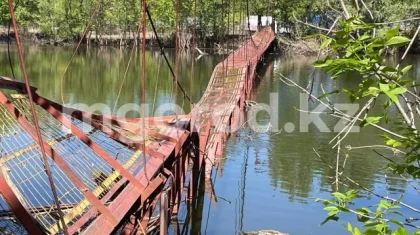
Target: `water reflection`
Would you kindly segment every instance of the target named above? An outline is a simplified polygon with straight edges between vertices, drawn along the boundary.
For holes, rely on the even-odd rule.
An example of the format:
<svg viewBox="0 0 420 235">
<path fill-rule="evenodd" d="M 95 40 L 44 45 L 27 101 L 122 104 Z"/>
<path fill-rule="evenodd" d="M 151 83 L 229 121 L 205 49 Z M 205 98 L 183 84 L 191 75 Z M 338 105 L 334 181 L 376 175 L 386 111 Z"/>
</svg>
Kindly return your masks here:
<svg viewBox="0 0 420 235">
<path fill-rule="evenodd" d="M 299 119 L 301 114 L 294 109 L 300 105 L 299 97 L 300 91 L 279 81 L 278 72 L 284 74 L 304 87 L 308 86 L 314 58 L 283 58 L 275 54 L 266 60 L 264 69 L 258 72 L 260 78 L 251 98 L 260 103 L 270 104 L 270 93 L 274 93 L 279 101 L 277 106 L 279 115 L 278 126 L 282 129 L 285 124 L 291 122 L 296 124 L 295 131 L 289 132 L 256 134 L 247 128 L 228 141 L 224 157 L 214 172 L 213 182 L 217 201 L 217 207 L 211 206 L 212 202 L 205 193 L 205 184 L 201 185 L 201 193 L 191 214 L 182 210 L 183 215 L 191 215 L 192 222 L 188 219 L 179 227 L 181 232 L 193 234 L 234 234 L 244 231 L 267 229 L 274 229 L 292 234 L 344 234 L 341 223 L 330 223 L 321 227 L 317 227 L 325 216 L 322 205 L 313 202 L 313 197 L 329 198 L 329 194 L 334 187 L 335 172 L 318 159 L 311 148 L 316 148 L 327 162 L 334 164 L 336 154 L 327 143 L 337 134 L 321 132 L 312 123 L 306 133 L 299 132 Z M 117 97 L 119 88 L 129 57 L 129 50 L 91 48 L 90 50 L 81 50 L 75 58 L 65 79 L 65 101 L 86 104 L 103 103 L 112 107 Z M 24 48 L 29 77 L 32 85 L 38 87 L 40 94 L 56 101 L 60 101 L 60 80 L 72 52 L 72 48 L 63 48 L 33 46 Z M 345 174 L 354 179 L 364 186 L 379 193 L 387 192 L 383 168 L 386 162 L 371 151 L 357 150 L 349 151 L 343 148 L 343 154 L 350 154 L 347 160 Z M 171 101 L 173 85 L 168 68 L 161 59 L 157 50 L 149 50 L 146 55 L 147 70 L 146 95 L 147 102 L 157 105 Z M 196 67 L 193 81 L 191 83 L 190 71 L 192 58 L 185 54 L 180 61 L 180 82 L 195 102 L 200 98 L 206 87 L 214 67 L 223 58 L 219 56 L 204 56 L 195 62 Z M 117 106 L 127 103 L 139 103 L 141 95 L 140 82 L 140 55 L 136 52 Z M 318 72 L 314 74 L 314 95 L 321 95 L 322 91 L 318 85 L 322 83 L 328 92 L 343 86 L 357 86 L 356 78 L 331 81 L 324 73 Z M 397 197 L 403 193 L 405 202 L 416 204 L 416 192 L 407 187 L 407 183 L 394 175 L 388 175 L 389 195 Z M 350 134 L 343 145 L 359 146 L 382 142 L 377 136 L 380 132 L 372 127 L 362 129 L 362 134 Z M 6 47 L 1 45 L 0 70 L 1 75 L 11 76 Z M 409 57 L 405 62 L 414 64 L 410 77 L 420 77 L 420 63 L 417 57 Z M 357 202 L 363 205 L 373 205 L 379 200 L 367 194 Z M 322 118 L 331 131 L 338 120 L 325 114 Z M 17 77 L 21 77 L 16 52 L 12 51 L 13 62 Z M 258 123 L 266 123 L 270 120 L 267 114 L 262 113 L 257 116 Z M 338 96 L 333 102 L 348 102 L 347 96 Z M 308 107 L 312 111 L 318 104 L 309 102 Z M 188 102 L 184 102 L 185 112 L 190 110 Z M 182 96 L 178 96 L 178 104 L 183 105 Z M 173 54 L 168 50 L 169 57 L 173 64 Z M 355 217 L 342 217 L 343 220 L 349 219 L 354 221 Z M 372 112 L 381 108 L 379 104 Z"/>
<path fill-rule="evenodd" d="M 82 103 L 90 105 L 97 103 L 103 103 L 112 108 L 117 98 L 118 93 L 129 58 L 130 50 L 123 50 L 112 48 L 91 48 L 87 50 L 81 49 L 74 58 L 64 79 L 64 98 L 67 104 Z M 34 46 L 29 46 L 24 48 L 26 63 L 31 85 L 38 87 L 41 95 L 60 102 L 60 86 L 61 78 L 73 52 L 73 48 Z M 147 50 L 146 55 L 146 103 L 153 104 L 157 107 L 162 104 L 172 101 L 173 82 L 169 69 L 162 59 L 158 50 Z M 194 102 L 198 101 L 207 86 L 208 81 L 214 67 L 222 58 L 218 56 L 204 56 L 195 62 L 195 73 L 192 81 L 190 69 L 193 58 L 187 53 L 182 53 L 179 65 L 179 78 L 180 82 Z M 134 55 L 120 96 L 118 100 L 118 106 L 130 103 L 140 103 L 141 95 L 140 54 L 138 50 Z M 0 75 L 12 77 L 9 65 L 6 46 L 0 46 L 0 63 L 4 66 L 0 68 Z M 15 50 L 12 50 L 12 63 L 15 69 L 17 78 L 22 78 L 17 55 Z M 182 95 L 178 95 L 178 104 L 184 107 L 185 112 L 189 112 L 190 106 L 188 102 L 184 100 Z M 172 50 L 165 51 L 173 67 L 174 61 L 174 55 Z M 131 113 L 133 117 L 139 113 Z"/>
<path fill-rule="evenodd" d="M 260 80 L 252 98 L 260 103 L 270 104 L 270 92 L 279 98 L 278 111 L 279 115 L 278 126 L 282 129 L 288 121 L 297 125 L 293 132 L 272 133 L 255 135 L 251 130 L 245 130 L 240 134 L 241 138 L 232 138 L 227 145 L 223 169 L 223 177 L 215 179 L 216 196 L 235 202 L 231 204 L 219 202 L 217 210 L 209 207 L 209 216 L 202 219 L 207 228 L 201 231 L 205 234 L 236 234 L 241 232 L 265 229 L 274 229 L 292 234 L 345 234 L 341 223 L 329 223 L 321 227 L 318 226 L 326 215 L 321 204 L 314 203 L 314 197 L 329 198 L 329 193 L 336 188 L 334 182 L 336 172 L 323 163 L 313 152 L 313 148 L 320 152 L 325 160 L 335 167 L 336 152 L 328 142 L 337 134 L 332 131 L 339 119 L 326 115 L 320 115 L 331 132 L 322 132 L 312 123 L 308 131 L 301 134 L 299 124 L 300 113 L 296 110 L 300 104 L 299 96 L 300 92 L 297 88 L 288 86 L 280 81 L 278 73 L 282 73 L 302 86 L 307 87 L 313 70 L 312 63 L 315 58 L 283 58 L 274 56 L 266 61 L 266 71 L 260 71 Z M 372 191 L 383 194 L 389 191 L 389 196 L 397 198 L 404 193 L 404 200 L 415 205 L 415 201 L 419 194 L 413 190 L 400 177 L 387 173 L 387 179 L 383 167 L 388 163 L 371 150 L 347 150 L 343 146 L 363 146 L 369 144 L 380 144 L 379 131 L 371 126 L 361 130 L 361 134 L 351 133 L 343 144 L 341 162 L 348 153 L 344 174 Z M 357 78 L 332 81 L 323 72 L 315 72 L 314 77 L 314 94 L 318 96 L 324 94 L 319 85 L 322 83 L 326 91 L 332 91 L 344 86 L 357 86 Z M 369 206 L 378 203 L 379 199 L 365 192 L 362 197 L 356 200 L 360 205 Z M 348 103 L 348 96 L 340 95 L 332 100 L 333 103 Z M 258 122 L 263 123 L 269 122 L 269 114 L 263 113 L 257 116 Z M 341 217 L 342 221 L 350 220 L 357 224 L 354 217 L 349 215 Z M 309 102 L 309 110 L 315 109 L 318 104 Z M 414 72 L 419 73 L 419 63 L 415 63 Z M 370 112 L 380 111 L 381 106 L 379 105 Z M 396 116 L 394 111 L 390 109 L 391 119 Z M 348 190 L 341 184 L 338 190 Z M 416 58 L 411 58 L 405 62 L 409 63 Z M 386 181 L 389 188 L 386 190 Z"/>
</svg>

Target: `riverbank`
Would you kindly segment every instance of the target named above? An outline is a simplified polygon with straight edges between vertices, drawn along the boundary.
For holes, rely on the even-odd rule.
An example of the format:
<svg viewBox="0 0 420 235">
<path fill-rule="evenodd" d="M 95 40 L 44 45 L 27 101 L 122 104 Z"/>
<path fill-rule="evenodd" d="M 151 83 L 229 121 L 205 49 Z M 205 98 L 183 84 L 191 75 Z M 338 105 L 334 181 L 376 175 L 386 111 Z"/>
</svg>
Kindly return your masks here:
<svg viewBox="0 0 420 235">
<path fill-rule="evenodd" d="M 315 39 L 303 39 L 293 40 L 286 36 L 278 36 L 276 50 L 281 54 L 289 56 L 316 56 L 318 53 L 320 45 L 319 41 Z M 240 35 L 228 36 L 223 38 L 218 38 L 208 37 L 203 39 L 201 38 L 197 40 L 197 47 L 202 49 L 204 48 L 213 51 L 214 54 L 227 54 L 234 48 L 238 46 L 244 36 Z M 141 41 L 136 39 L 131 36 L 124 39 L 124 40 L 116 35 L 107 35 L 96 38 L 94 34 L 89 40 L 85 39 L 82 43 L 83 46 L 94 47 L 103 47 L 128 48 L 134 45 L 141 45 Z M 25 45 L 40 45 L 62 47 L 71 47 L 77 45 L 77 40 L 61 40 L 63 39 L 55 40 L 41 33 L 29 32 L 23 32 L 21 38 Z M 12 44 L 15 44 L 14 34 L 12 31 L 8 36 L 7 32 L 0 32 L 0 44 L 7 44 L 9 39 Z M 161 37 L 160 39 L 165 48 L 175 48 L 175 39 L 170 36 Z M 146 48 L 155 48 L 159 46 L 156 38 L 151 35 L 146 40 Z M 415 40 L 409 52 L 411 54 L 420 54 L 420 40 Z M 187 43 L 183 43 L 183 48 L 190 49 L 192 42 Z M 390 54 L 394 54 L 398 52 L 387 52 Z"/>
<path fill-rule="evenodd" d="M 90 31 L 83 40 L 82 45 L 97 47 L 114 47 L 121 48 L 141 45 L 141 39 L 137 38 L 134 33 L 100 35 Z M 222 37 L 209 36 L 196 38 L 197 48 L 207 48 L 215 50 L 219 54 L 224 54 L 229 52 L 233 48 L 239 46 L 245 37 L 244 35 L 226 35 Z M 41 33 L 35 30 L 25 30 L 20 33 L 21 40 L 26 44 L 33 45 L 69 46 L 76 45 L 80 37 L 69 39 L 62 39 Z M 158 37 L 165 48 L 175 48 L 175 36 L 172 34 L 162 34 Z M 14 32 L 8 33 L 8 29 L 2 28 L 0 31 L 0 44 L 6 44 L 10 41 L 13 45 L 15 41 L 15 36 Z M 180 39 L 180 48 L 191 49 L 193 43 L 191 34 L 181 34 Z M 146 46 L 150 48 L 158 46 L 158 40 L 152 32 L 148 32 L 146 35 Z"/>
<path fill-rule="evenodd" d="M 312 56 L 317 55 L 318 51 L 320 47 L 320 44 L 317 40 L 313 39 L 309 39 L 303 40 L 305 39 L 297 40 L 291 40 L 286 37 L 283 37 L 279 36 L 281 37 L 277 37 L 278 47 L 282 54 L 286 55 L 301 56 Z"/>
<path fill-rule="evenodd" d="M 282 55 L 299 56 L 317 56 L 320 45 L 320 41 L 314 38 L 306 39 L 292 39 L 286 35 L 277 35 L 277 49 Z M 96 47 L 113 47 L 120 48 L 131 47 L 133 44 L 137 46 L 141 44 L 141 40 L 137 39 L 134 34 L 130 33 L 124 34 L 97 35 L 91 31 L 82 42 L 82 45 Z M 196 39 L 198 48 L 205 48 L 213 50 L 217 54 L 226 54 L 239 45 L 245 37 L 244 35 L 227 35 L 222 38 L 210 36 Z M 55 39 L 51 36 L 43 34 L 34 30 L 25 30 L 20 35 L 22 40 L 25 44 L 34 45 L 65 46 L 75 46 L 78 42 L 78 38 L 70 39 Z M 175 37 L 170 34 L 163 34 L 158 37 L 165 48 L 175 48 Z M 9 39 L 14 45 L 14 34 L 12 31 L 9 35 L 5 28 L 0 29 L 0 44 L 7 44 Z M 158 47 L 158 42 L 155 36 L 150 31 L 146 36 L 146 47 L 151 48 Z M 192 35 L 182 35 L 180 41 L 180 48 L 191 49 L 192 39 Z M 420 40 L 415 40 L 409 52 L 411 54 L 420 54 Z M 393 54 L 397 52 L 387 52 Z"/>
<path fill-rule="evenodd" d="M 277 37 L 278 47 L 279 51 L 284 55 L 299 56 L 317 56 L 321 43 L 322 42 L 313 38 L 307 39 L 302 39 L 292 40 L 287 37 L 279 36 Z M 409 54 L 414 54 L 416 55 L 420 54 L 420 40 L 416 39 L 413 43 L 409 51 Z M 388 50 L 384 53 L 390 55 L 395 54 L 400 52 L 404 52 L 407 48 L 403 47 L 398 51 L 392 49 Z M 321 51 L 321 55 L 326 54 L 326 52 Z"/>
</svg>

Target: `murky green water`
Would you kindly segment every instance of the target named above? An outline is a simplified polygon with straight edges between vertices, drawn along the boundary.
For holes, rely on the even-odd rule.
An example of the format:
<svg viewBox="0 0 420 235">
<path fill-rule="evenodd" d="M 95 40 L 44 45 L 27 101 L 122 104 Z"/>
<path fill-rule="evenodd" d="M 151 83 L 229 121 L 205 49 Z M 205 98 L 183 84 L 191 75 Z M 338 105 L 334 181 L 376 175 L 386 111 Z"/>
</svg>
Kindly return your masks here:
<svg viewBox="0 0 420 235">
<path fill-rule="evenodd" d="M 213 182 L 218 204 L 211 203 L 205 193 L 201 201 L 202 210 L 194 212 L 196 220 L 192 223 L 192 234 L 236 234 L 242 231 L 273 229 L 294 235 L 315 234 L 347 234 L 340 223 L 329 223 L 321 227 L 318 226 L 326 215 L 321 204 L 315 203 L 313 198 L 329 198 L 329 193 L 337 188 L 334 182 L 335 173 L 315 155 L 313 148 L 320 152 L 323 158 L 332 165 L 335 165 L 336 152 L 328 142 L 337 134 L 332 131 L 338 120 L 326 115 L 321 117 L 331 132 L 322 132 L 311 123 L 307 132 L 301 132 L 299 120 L 302 114 L 294 109 L 300 107 L 299 90 L 280 82 L 278 73 L 282 73 L 306 88 L 313 58 L 285 58 L 273 55 L 265 61 L 266 65 L 259 73 L 260 78 L 252 98 L 259 103 L 274 104 L 270 100 L 270 96 L 278 99 L 278 125 L 280 130 L 288 123 L 294 123 L 295 130 L 286 129 L 279 133 L 266 133 L 256 134 L 249 129 L 245 129 L 229 140 L 220 167 L 214 171 Z M 89 50 L 82 50 L 75 58 L 64 81 L 64 96 L 66 103 L 84 103 L 88 105 L 100 103 L 113 107 L 118 95 L 118 91 L 129 59 L 129 51 L 109 48 L 105 49 L 94 48 Z M 418 193 L 411 189 L 406 182 L 389 173 L 385 179 L 383 168 L 387 162 L 370 150 L 349 150 L 344 147 L 348 145 L 355 147 L 370 144 L 381 143 L 377 136 L 380 132 L 373 128 L 364 128 L 361 134 L 350 134 L 346 141 L 342 146 L 342 161 L 345 153 L 349 155 L 344 173 L 372 191 L 396 197 L 404 193 L 404 202 L 418 205 Z M 39 94 L 60 102 L 60 80 L 72 52 L 71 48 L 37 47 L 25 48 L 25 53 L 31 85 L 39 87 Z M 173 88 L 168 68 L 160 58 L 158 51 L 148 51 L 147 56 L 147 91 L 146 96 L 147 102 L 156 106 L 170 101 Z M 214 66 L 224 57 L 211 55 L 196 60 L 194 78 L 191 83 L 191 57 L 183 55 L 180 62 L 180 82 L 196 103 L 206 88 Z M 140 102 L 140 67 L 139 56 L 135 55 L 121 93 L 117 106 Z M 333 90 L 338 86 L 356 84 L 350 80 L 331 81 L 324 74 L 316 73 L 314 82 L 323 84 L 326 90 Z M 0 74 L 11 77 L 11 74 L 5 46 L 0 46 Z M 361 205 L 368 206 L 377 203 L 379 199 L 365 192 L 362 197 L 356 200 Z M 260 112 L 256 118 L 260 124 L 269 122 L 268 113 Z M 414 63 L 413 73 L 419 73 L 420 65 L 416 57 L 410 57 L 408 62 Z M 21 77 L 16 55 L 13 51 L 12 56 L 17 77 Z M 178 104 L 185 107 L 187 113 L 190 108 L 187 102 L 183 102 L 182 95 L 178 100 Z M 348 102 L 345 96 L 334 99 L 335 103 Z M 323 94 L 318 85 L 313 92 L 318 95 Z M 344 217 L 340 219 L 355 221 L 354 216 Z M 309 109 L 313 110 L 318 105 L 310 102 Z M 169 52 L 169 57 L 173 62 L 173 54 Z M 339 190 L 345 190 L 344 186 L 340 185 Z"/>
<path fill-rule="evenodd" d="M 306 109 L 300 105 L 300 89 L 288 86 L 279 80 L 279 72 L 306 88 L 313 68 L 311 64 L 315 58 L 282 58 L 278 56 L 270 56 L 274 58 L 266 61 L 266 70 L 260 71 L 260 82 L 253 95 L 253 99 L 260 103 L 270 104 L 270 95 L 278 98 L 279 128 L 284 130 L 279 134 L 274 133 L 254 135 L 251 130 L 245 130 L 238 138 L 229 140 L 223 165 L 214 181 L 216 194 L 220 199 L 215 209 L 207 200 L 205 206 L 208 211 L 203 217 L 202 230 L 204 234 L 233 234 L 242 231 L 252 231 L 266 229 L 273 229 L 295 235 L 306 234 L 347 234 L 343 226 L 345 220 L 350 220 L 357 224 L 355 216 L 340 216 L 343 222 L 339 223 L 331 222 L 319 227 L 326 214 L 321 203 L 315 203 L 314 198 L 330 198 L 330 192 L 336 190 L 335 179 L 335 171 L 331 169 L 317 157 L 313 150 L 314 147 L 330 165 L 335 166 L 336 152 L 328 143 L 336 134 L 333 128 L 338 120 L 328 115 L 319 116 L 329 129 L 318 129 L 314 124 L 310 125 L 307 132 L 301 132 L 299 117 L 306 114 L 294 109 Z M 403 180 L 392 174 L 388 174 L 382 169 L 388 162 L 370 150 L 346 150 L 345 146 L 361 146 L 381 144 L 380 132 L 374 128 L 367 127 L 359 133 L 350 134 L 341 148 L 341 165 L 345 154 L 349 155 L 346 164 L 345 174 L 365 187 L 379 194 L 386 195 L 388 190 L 390 196 L 397 198 L 403 193 L 405 201 L 418 206 L 418 193 Z M 314 95 L 320 96 L 323 92 L 318 84 L 323 84 L 325 91 L 332 91 L 343 86 L 354 86 L 358 84 L 352 80 L 331 81 L 325 74 L 315 73 Z M 379 198 L 364 192 L 362 197 L 356 200 L 362 206 L 370 206 L 379 203 Z M 418 75 L 420 67 L 416 61 L 417 57 L 410 57 L 406 62 L 415 64 L 411 76 Z M 334 103 L 348 103 L 347 96 L 340 96 L 331 101 Z M 256 118 L 262 123 L 269 123 L 269 116 L 263 113 Z M 296 127 L 294 131 L 287 131 L 286 123 L 293 123 Z M 309 110 L 314 110 L 319 104 L 309 102 Z M 379 104 L 371 112 L 382 108 Z M 347 189 L 340 184 L 339 191 Z M 306 94 L 302 102 L 307 102 Z M 403 209 L 405 213 L 410 211 Z"/>
<path fill-rule="evenodd" d="M 92 48 L 88 50 L 81 49 L 73 60 L 64 78 L 63 94 L 65 103 L 69 104 L 82 103 L 90 106 L 97 103 L 104 103 L 112 109 L 118 96 L 117 108 L 128 103 L 140 103 L 141 97 L 141 90 L 140 53 L 134 53 L 127 74 L 127 78 L 123 84 L 120 96 L 118 97 L 119 90 L 129 61 L 131 49 L 123 50 L 112 48 Z M 39 93 L 44 96 L 61 102 L 61 82 L 66 67 L 72 55 L 74 48 L 47 47 L 41 46 L 24 47 L 27 69 L 30 79 L 31 85 L 39 88 Z M 149 50 L 146 55 L 146 103 L 153 105 L 157 108 L 162 104 L 173 101 L 171 94 L 174 88 L 170 71 L 162 58 L 158 50 Z M 179 81 L 195 102 L 200 98 L 204 91 L 214 67 L 223 58 L 219 56 L 205 56 L 195 62 L 194 79 L 192 83 L 190 67 L 193 59 L 187 54 L 181 52 L 179 66 Z M 0 75 L 12 77 L 7 51 L 7 46 L 1 44 L 0 51 L 1 55 L 0 60 Z M 16 77 L 21 77 L 20 67 L 16 51 L 12 48 L 12 58 Z M 189 102 L 183 102 L 183 96 L 179 94 L 177 103 L 184 108 L 185 112 L 190 112 Z M 167 51 L 170 61 L 174 67 L 174 55 L 173 51 Z M 132 113 L 133 117 L 139 113 Z"/>
</svg>

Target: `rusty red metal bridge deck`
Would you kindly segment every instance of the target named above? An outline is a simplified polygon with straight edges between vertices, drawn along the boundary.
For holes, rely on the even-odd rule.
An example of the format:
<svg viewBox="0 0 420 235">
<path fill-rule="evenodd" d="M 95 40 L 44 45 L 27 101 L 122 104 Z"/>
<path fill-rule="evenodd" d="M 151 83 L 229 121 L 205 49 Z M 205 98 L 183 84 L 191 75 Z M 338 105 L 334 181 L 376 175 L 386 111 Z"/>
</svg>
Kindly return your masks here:
<svg viewBox="0 0 420 235">
<path fill-rule="evenodd" d="M 246 41 L 215 68 L 204 96 L 194 107 L 190 115 L 142 118 L 120 118 L 109 115 L 98 115 L 65 107 L 38 95 L 35 88 L 30 89 L 43 139 L 38 139 L 34 125 L 34 118 L 31 113 L 28 94 L 23 83 L 3 77 L 0 80 L 0 171 L 0 233 L 9 234 L 108 234 L 112 233 L 129 234 L 141 234 L 147 232 L 148 227 L 159 222 L 153 215 L 160 211 L 163 219 L 178 214 L 179 205 L 182 200 L 190 204 L 195 200 L 199 179 L 209 177 L 217 156 L 221 156 L 227 137 L 239 127 L 241 110 L 252 88 L 257 63 L 272 43 L 275 37 L 270 26 L 253 35 L 251 39 Z M 55 205 L 52 192 L 42 160 L 40 146 L 45 149 L 58 196 L 60 208 Z M 169 205 L 162 209 L 161 205 Z"/>
</svg>

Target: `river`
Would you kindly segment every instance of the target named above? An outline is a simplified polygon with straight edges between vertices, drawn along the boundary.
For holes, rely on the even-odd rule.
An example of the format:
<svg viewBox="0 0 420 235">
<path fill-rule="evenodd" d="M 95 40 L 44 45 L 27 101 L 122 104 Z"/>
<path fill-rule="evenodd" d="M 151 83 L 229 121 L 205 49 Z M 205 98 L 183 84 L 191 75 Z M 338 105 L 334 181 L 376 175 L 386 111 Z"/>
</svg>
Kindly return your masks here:
<svg viewBox="0 0 420 235">
<path fill-rule="evenodd" d="M 305 95 L 300 98 L 300 91 L 280 81 L 280 72 L 306 88 L 310 79 L 314 58 L 287 58 L 272 53 L 264 60 L 265 65 L 258 72 L 258 81 L 251 97 L 256 103 L 270 105 L 278 111 L 278 120 L 272 121 L 267 113 L 261 112 L 254 118 L 262 125 L 269 123 L 278 127 L 279 132 L 256 133 L 245 125 L 243 129 L 228 141 L 224 155 L 218 168 L 214 170 L 213 184 L 218 203 L 212 203 L 204 193 L 201 202 L 202 211 L 197 212 L 199 220 L 192 223 L 191 234 L 237 234 L 243 231 L 252 231 L 264 229 L 274 229 L 294 235 L 319 234 L 347 234 L 343 225 L 348 220 L 357 224 L 353 215 L 340 216 L 340 222 L 330 222 L 322 226 L 318 226 L 326 216 L 322 203 L 315 202 L 315 198 L 330 198 L 330 193 L 336 189 L 334 182 L 336 172 L 328 167 L 314 152 L 314 147 L 328 163 L 335 166 L 336 152 L 328 143 L 336 134 L 333 128 L 338 120 L 327 115 L 319 116 L 328 128 L 319 129 L 312 123 L 306 131 L 299 121 L 304 113 L 297 111 L 306 102 L 311 111 L 319 105 L 307 100 Z M 141 98 L 139 53 L 135 53 L 120 95 L 118 94 L 130 55 L 130 51 L 111 48 L 92 48 L 88 50 L 82 49 L 75 57 L 64 79 L 63 97 L 67 104 L 83 103 L 89 106 L 100 103 L 112 108 L 118 97 L 117 108 L 127 103 L 139 103 Z M 418 193 L 410 187 L 406 181 L 383 170 L 388 162 L 370 150 L 347 150 L 346 146 L 353 147 L 381 143 L 380 132 L 373 127 L 362 128 L 360 133 L 351 133 L 342 145 L 341 153 L 343 162 L 345 154 L 349 155 L 344 173 L 371 191 L 397 198 L 403 194 L 405 202 L 418 205 Z M 60 83 L 65 69 L 72 54 L 72 48 L 31 46 L 25 48 L 25 58 L 31 85 L 38 87 L 40 94 L 55 101 L 61 101 Z M 213 69 L 225 57 L 221 55 L 209 55 L 196 59 L 181 53 L 180 64 L 180 82 L 194 102 L 197 102 L 205 90 Z M 161 58 L 157 50 L 149 50 L 146 55 L 146 101 L 155 108 L 172 100 L 173 89 L 169 69 Z M 325 73 L 317 72 L 314 76 L 314 94 L 321 95 L 320 83 L 328 92 L 346 85 L 354 86 L 354 79 L 331 81 Z M 0 74 L 12 77 L 6 46 L 1 45 Z M 380 199 L 368 193 L 362 193 L 356 201 L 360 206 L 376 205 Z M 420 77 L 419 56 L 411 56 L 405 62 L 414 64 L 411 76 Z M 11 55 L 16 77 L 21 77 L 16 51 L 12 50 Z M 177 103 L 188 113 L 190 109 L 189 105 L 179 94 Z M 348 103 L 347 97 L 341 95 L 333 100 L 337 103 Z M 169 50 L 168 55 L 172 64 L 175 55 Z M 191 76 L 191 64 L 194 59 L 194 77 Z M 339 185 L 339 191 L 345 191 L 347 187 Z M 128 116 L 138 116 L 134 111 Z M 402 208 L 402 212 L 410 212 Z"/>
</svg>

